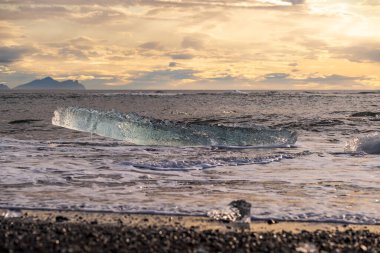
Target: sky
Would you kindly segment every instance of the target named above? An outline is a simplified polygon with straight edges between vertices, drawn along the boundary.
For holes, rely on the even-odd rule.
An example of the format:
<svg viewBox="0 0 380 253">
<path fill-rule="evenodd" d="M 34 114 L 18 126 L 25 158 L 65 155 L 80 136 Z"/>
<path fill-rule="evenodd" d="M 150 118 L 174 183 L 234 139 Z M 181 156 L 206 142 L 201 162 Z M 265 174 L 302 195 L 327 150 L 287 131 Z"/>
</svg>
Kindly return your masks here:
<svg viewBox="0 0 380 253">
<path fill-rule="evenodd" d="M 224 89 L 275 90 L 380 89 L 380 0 L 187 0 L 0 0 L 0 82 L 12 87 L 37 79 L 50 76 L 58 80 L 77 79 L 89 89 Z"/>
</svg>

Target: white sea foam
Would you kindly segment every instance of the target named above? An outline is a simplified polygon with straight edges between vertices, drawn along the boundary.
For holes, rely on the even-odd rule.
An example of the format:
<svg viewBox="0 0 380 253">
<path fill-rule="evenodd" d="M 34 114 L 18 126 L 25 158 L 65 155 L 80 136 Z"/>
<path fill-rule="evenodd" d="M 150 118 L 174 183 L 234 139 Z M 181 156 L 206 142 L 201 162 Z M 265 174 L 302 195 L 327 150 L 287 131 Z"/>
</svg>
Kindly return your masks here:
<svg viewBox="0 0 380 253">
<path fill-rule="evenodd" d="M 231 200 L 244 198 L 253 204 L 252 218 L 265 219 L 270 218 L 292 220 L 333 221 L 360 223 L 380 223 L 379 211 L 377 170 L 373 170 L 369 173 L 354 170 L 345 165 L 352 163 L 354 159 L 364 167 L 375 166 L 376 162 L 365 157 L 353 158 L 341 158 L 334 156 L 330 159 L 340 159 L 342 165 L 328 171 L 315 166 L 315 160 L 328 159 L 309 152 L 299 152 L 299 148 L 285 149 L 221 149 L 210 147 L 166 147 L 132 146 L 120 141 L 110 140 L 95 136 L 91 138 L 40 141 L 36 140 L 19 140 L 8 138 L 0 138 L 0 157 L 1 169 L 0 186 L 1 192 L 0 207 L 38 208 L 96 210 L 122 212 L 136 212 L 204 214 L 211 210 L 225 207 Z M 345 210 L 345 195 L 353 192 L 357 195 L 348 195 L 351 202 L 354 197 L 355 203 L 349 210 Z M 326 206 L 321 203 L 332 203 Z"/>
<path fill-rule="evenodd" d="M 237 166 L 257 164 L 268 164 L 272 162 L 276 162 L 285 159 L 291 159 L 295 157 L 294 155 L 274 155 L 266 157 L 255 157 L 251 158 L 243 157 L 219 157 L 203 159 L 181 160 L 146 161 L 136 160 L 131 160 L 122 162 L 121 164 L 127 166 L 132 166 L 137 168 L 144 169 L 162 171 L 184 171 L 193 170 L 206 169 L 223 166 Z"/>
</svg>

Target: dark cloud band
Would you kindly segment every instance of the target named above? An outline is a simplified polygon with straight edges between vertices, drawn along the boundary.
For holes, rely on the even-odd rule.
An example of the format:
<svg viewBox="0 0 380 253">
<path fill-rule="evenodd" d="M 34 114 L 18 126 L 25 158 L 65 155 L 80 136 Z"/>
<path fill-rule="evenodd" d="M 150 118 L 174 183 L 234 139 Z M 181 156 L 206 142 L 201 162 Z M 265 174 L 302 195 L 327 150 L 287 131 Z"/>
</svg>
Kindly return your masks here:
<svg viewBox="0 0 380 253">
<path fill-rule="evenodd" d="M 0 63 L 7 64 L 12 63 L 19 60 L 23 57 L 23 55 L 30 51 L 30 49 L 29 48 L 21 47 L 0 47 Z"/>
</svg>

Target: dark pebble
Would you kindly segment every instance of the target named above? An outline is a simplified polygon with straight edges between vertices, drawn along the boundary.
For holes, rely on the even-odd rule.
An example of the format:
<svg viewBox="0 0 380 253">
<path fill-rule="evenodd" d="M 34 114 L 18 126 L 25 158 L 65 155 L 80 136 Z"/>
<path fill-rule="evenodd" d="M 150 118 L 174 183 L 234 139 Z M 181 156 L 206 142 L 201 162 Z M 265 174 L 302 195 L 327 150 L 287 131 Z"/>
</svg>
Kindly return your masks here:
<svg viewBox="0 0 380 253">
<path fill-rule="evenodd" d="M 268 221 L 267 219 L 267 224 L 271 225 L 274 224 L 278 223 L 276 220 L 270 219 Z"/>
<path fill-rule="evenodd" d="M 56 216 L 55 221 L 58 222 L 64 222 L 69 221 L 69 218 L 62 216 Z"/>
</svg>

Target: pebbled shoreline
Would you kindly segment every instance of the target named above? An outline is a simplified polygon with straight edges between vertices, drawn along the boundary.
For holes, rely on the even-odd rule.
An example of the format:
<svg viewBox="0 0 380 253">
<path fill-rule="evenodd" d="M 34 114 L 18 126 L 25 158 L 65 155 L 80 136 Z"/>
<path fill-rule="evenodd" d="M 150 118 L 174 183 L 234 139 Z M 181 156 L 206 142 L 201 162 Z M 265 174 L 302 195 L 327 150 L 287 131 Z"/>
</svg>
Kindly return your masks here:
<svg viewBox="0 0 380 253">
<path fill-rule="evenodd" d="M 87 212 L 55 211 L 43 211 L 27 210 L 14 213 L 6 218 L 7 210 L 0 210 L 0 252 L 203 252 L 347 252 L 378 252 L 380 245 L 380 225 L 345 225 L 341 224 L 282 222 L 269 224 L 273 222 L 252 222 L 248 225 L 233 223 L 225 223 L 214 221 L 205 217 L 157 215 L 123 214 Z"/>
</svg>

